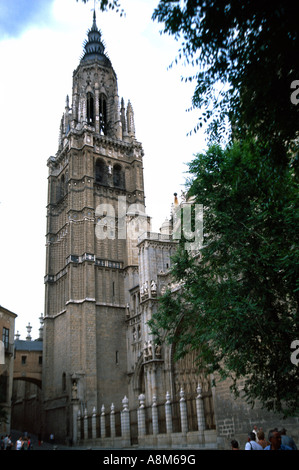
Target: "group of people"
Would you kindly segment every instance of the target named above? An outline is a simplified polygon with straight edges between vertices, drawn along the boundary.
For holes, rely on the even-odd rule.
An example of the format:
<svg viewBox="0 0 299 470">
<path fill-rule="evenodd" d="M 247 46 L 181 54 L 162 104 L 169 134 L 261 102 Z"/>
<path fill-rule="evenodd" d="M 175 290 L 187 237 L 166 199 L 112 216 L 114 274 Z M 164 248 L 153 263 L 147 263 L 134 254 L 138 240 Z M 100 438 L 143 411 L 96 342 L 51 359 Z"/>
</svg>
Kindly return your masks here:
<svg viewBox="0 0 299 470">
<path fill-rule="evenodd" d="M 268 438 L 269 440 L 265 439 L 265 435 L 261 427 L 259 431 L 256 425 L 253 429 L 249 434 L 247 443 L 245 445 L 245 450 L 297 450 L 296 445 L 292 437 L 286 434 L 286 430 L 287 429 L 283 428 L 279 431 L 277 427 L 269 431 Z M 232 450 L 240 450 L 238 442 L 235 440 L 231 441 L 231 446 Z"/>
<path fill-rule="evenodd" d="M 1 436 L 0 446 L 0 450 L 12 450 L 13 446 L 13 444 L 11 435 L 7 435 L 4 437 L 5 436 Z"/>
<path fill-rule="evenodd" d="M 31 448 L 31 442 L 30 437 L 26 435 L 23 438 L 22 436 L 17 439 L 14 446 L 11 435 L 6 435 L 5 437 L 1 435 L 1 445 L 0 449 L 3 450 L 30 450 Z"/>
</svg>

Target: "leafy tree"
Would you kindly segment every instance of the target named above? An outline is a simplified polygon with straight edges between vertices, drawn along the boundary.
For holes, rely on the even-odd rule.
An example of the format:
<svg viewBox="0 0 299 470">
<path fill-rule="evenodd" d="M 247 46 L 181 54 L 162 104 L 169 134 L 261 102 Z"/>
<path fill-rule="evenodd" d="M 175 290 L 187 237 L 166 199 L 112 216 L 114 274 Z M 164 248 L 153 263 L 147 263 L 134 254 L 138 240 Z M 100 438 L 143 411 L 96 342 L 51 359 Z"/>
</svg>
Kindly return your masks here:
<svg viewBox="0 0 299 470">
<path fill-rule="evenodd" d="M 299 79 L 299 65 L 296 59 L 299 48 L 299 36 L 297 20 L 299 11 L 298 3 L 282 0 L 274 0 L 270 2 L 266 0 L 190 0 L 176 1 L 160 0 L 152 18 L 164 24 L 164 32 L 184 41 L 178 55 L 194 66 L 194 75 L 186 78 L 197 81 L 192 103 L 202 111 L 197 128 L 205 121 L 209 122 L 208 133 L 212 141 L 219 138 L 225 130 L 225 117 L 229 120 L 235 137 L 244 136 L 245 132 L 267 142 L 271 139 L 272 145 L 268 147 L 269 156 L 278 164 L 286 165 L 292 152 L 292 158 L 298 159 L 298 147 L 294 144 L 299 128 L 299 107 L 292 103 L 290 96 L 294 91 L 291 87 L 294 81 Z"/>
<path fill-rule="evenodd" d="M 112 10 L 116 10 L 116 12 L 120 12 L 121 14 L 122 15 L 124 11 L 123 10 L 121 7 L 119 0 L 100 0 L 98 4 L 101 10 L 102 11 L 106 11 L 110 9 Z M 89 2 L 89 0 L 82 0 L 84 4 Z"/>
<path fill-rule="evenodd" d="M 244 396 L 252 405 L 257 398 L 268 410 L 293 414 L 299 409 L 296 391 L 298 386 L 298 373 L 290 358 L 290 345 L 298 336 L 298 183 L 295 177 L 298 170 L 298 152 L 299 106 L 290 99 L 299 78 L 299 67 L 296 59 L 299 47 L 297 18 L 299 7 L 296 3 L 283 0 L 208 0 L 188 0 L 176 1 L 160 0 L 152 18 L 164 24 L 164 32 L 184 41 L 178 55 L 193 66 L 194 74 L 185 80 L 196 80 L 193 105 L 202 112 L 197 128 L 205 121 L 209 123 L 208 132 L 211 142 L 219 140 L 227 130 L 226 121 L 232 127 L 229 137 L 232 144 L 223 149 L 215 144 L 205 153 L 199 154 L 188 167 L 193 178 L 188 183 L 189 195 L 194 196 L 197 203 L 204 204 L 204 244 L 199 256 L 191 256 L 182 242 L 174 259 L 173 279 L 182 283 L 179 295 L 168 292 L 161 298 L 159 311 L 150 323 L 155 335 L 165 334 L 168 341 L 176 343 L 177 357 L 181 357 L 191 349 L 198 351 L 198 368 L 209 372 L 218 372 L 220 376 L 233 378 L 233 390 L 238 394 L 238 379 L 244 378 Z M 120 9 L 119 0 L 100 0 L 101 9 Z"/>
<path fill-rule="evenodd" d="M 223 378 L 230 377 L 233 381 L 233 391 L 238 394 L 238 379 L 244 378 L 244 396 L 252 405 L 257 399 L 269 410 L 291 414 L 299 410 L 298 389 L 299 381 L 298 370 L 290 359 L 292 341 L 299 337 L 298 324 L 298 266 L 299 260 L 298 237 L 298 186 L 291 168 L 282 173 L 268 160 L 268 148 L 254 141 L 246 142 L 236 142 L 224 149 L 216 145 L 212 146 L 204 153 L 198 155 L 190 165 L 189 195 L 195 197 L 195 202 L 204 206 L 204 244 L 197 256 L 187 251 L 183 240 L 173 260 L 172 274 L 174 281 L 182 282 L 180 291 L 176 294 L 169 291 L 161 298 L 158 312 L 150 323 L 153 332 L 157 337 L 165 335 L 164 340 L 176 344 L 177 358 L 182 357 L 191 349 L 198 352 L 197 360 L 199 371 L 216 372 Z"/>
</svg>

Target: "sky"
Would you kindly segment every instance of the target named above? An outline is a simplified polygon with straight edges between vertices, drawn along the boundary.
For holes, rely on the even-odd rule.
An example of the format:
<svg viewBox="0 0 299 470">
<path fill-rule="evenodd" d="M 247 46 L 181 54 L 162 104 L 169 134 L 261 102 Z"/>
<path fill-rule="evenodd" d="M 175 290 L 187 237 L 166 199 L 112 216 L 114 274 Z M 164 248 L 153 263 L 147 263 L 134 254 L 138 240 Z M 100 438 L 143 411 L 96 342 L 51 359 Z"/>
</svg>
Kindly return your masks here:
<svg viewBox="0 0 299 470">
<path fill-rule="evenodd" d="M 67 95 L 72 96 L 72 74 L 79 64 L 87 31 L 91 27 L 94 1 L 90 0 L 87 4 L 73 0 L 0 0 L 0 136 L 1 140 L 0 161 L 0 305 L 17 314 L 15 332 L 19 332 L 22 340 L 27 336 L 26 326 L 29 322 L 32 326 L 31 337 L 37 339 L 40 325 L 39 318 L 44 311 L 44 297 L 45 249 L 48 158 L 57 153 L 59 126 Z M 187 163 L 191 161 L 196 153 L 203 151 L 207 147 L 203 131 L 187 135 L 196 125 L 199 111 L 186 112 L 190 107 L 195 84 L 182 82 L 181 78 L 190 72 L 181 64 L 169 67 L 178 54 L 179 44 L 174 38 L 160 33 L 163 26 L 150 18 L 159 0 L 120 0 L 126 15 L 121 17 L 116 11 L 101 12 L 96 7 L 97 21 L 107 52 L 117 76 L 119 96 L 131 101 L 134 110 L 136 137 L 142 144 L 145 153 L 143 163 L 147 214 L 152 217 L 152 231 L 158 231 L 165 218 L 169 216 L 174 193 L 183 191 L 187 175 Z"/>
</svg>

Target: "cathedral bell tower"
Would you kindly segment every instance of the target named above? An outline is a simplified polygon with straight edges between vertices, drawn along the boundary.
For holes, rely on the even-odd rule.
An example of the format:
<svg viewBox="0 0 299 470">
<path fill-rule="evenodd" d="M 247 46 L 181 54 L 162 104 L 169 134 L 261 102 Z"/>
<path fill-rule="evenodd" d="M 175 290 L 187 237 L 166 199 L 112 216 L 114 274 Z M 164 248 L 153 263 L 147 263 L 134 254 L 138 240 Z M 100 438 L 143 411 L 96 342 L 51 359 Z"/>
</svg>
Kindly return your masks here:
<svg viewBox="0 0 299 470">
<path fill-rule="evenodd" d="M 72 103 L 67 99 L 60 125 L 58 150 L 55 156 L 49 158 L 46 251 L 44 339 L 43 376 L 44 428 L 45 433 L 54 432 L 57 438 L 74 437 L 75 411 L 91 412 L 94 407 L 99 411 L 103 404 L 119 403 L 127 393 L 127 363 L 125 309 L 130 289 L 137 283 L 137 268 L 138 260 L 136 227 L 144 222 L 147 230 L 147 219 L 144 215 L 144 191 L 142 162 L 143 152 L 142 145 L 136 140 L 133 108 L 129 101 L 126 107 L 124 101 L 119 99 L 117 77 L 105 50 L 94 12 L 92 27 L 85 42 L 83 54 L 78 67 L 73 74 Z"/>
</svg>

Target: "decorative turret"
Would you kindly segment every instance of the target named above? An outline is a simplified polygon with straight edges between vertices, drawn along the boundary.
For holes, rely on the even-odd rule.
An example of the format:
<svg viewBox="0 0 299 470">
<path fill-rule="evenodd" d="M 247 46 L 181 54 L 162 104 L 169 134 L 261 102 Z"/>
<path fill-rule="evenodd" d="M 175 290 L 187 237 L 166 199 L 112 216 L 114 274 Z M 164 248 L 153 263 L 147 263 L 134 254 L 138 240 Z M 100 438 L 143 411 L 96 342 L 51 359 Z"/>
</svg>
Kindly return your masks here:
<svg viewBox="0 0 299 470">
<path fill-rule="evenodd" d="M 32 327 L 29 322 L 26 328 L 27 330 L 26 342 L 27 341 L 31 341 L 32 338 L 30 333 L 31 333 Z"/>
<path fill-rule="evenodd" d="M 127 111 L 127 128 L 128 134 L 130 137 L 134 137 L 135 135 L 135 131 L 134 114 L 133 109 L 130 101 L 128 102 Z"/>
</svg>

